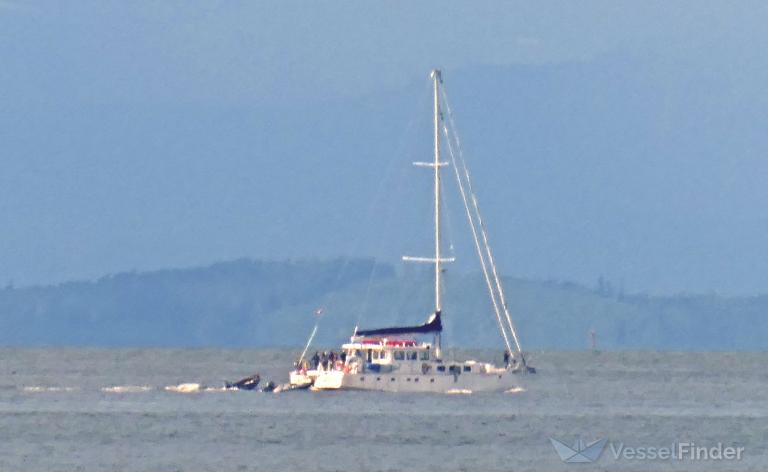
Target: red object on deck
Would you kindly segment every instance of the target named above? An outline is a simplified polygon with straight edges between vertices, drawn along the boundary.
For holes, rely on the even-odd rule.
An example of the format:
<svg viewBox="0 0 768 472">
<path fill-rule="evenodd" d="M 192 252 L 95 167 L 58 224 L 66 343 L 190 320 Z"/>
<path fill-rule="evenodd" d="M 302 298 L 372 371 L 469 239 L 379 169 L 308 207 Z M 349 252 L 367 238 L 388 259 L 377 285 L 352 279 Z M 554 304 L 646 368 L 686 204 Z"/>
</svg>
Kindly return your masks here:
<svg viewBox="0 0 768 472">
<path fill-rule="evenodd" d="M 417 345 L 416 341 L 412 340 L 407 340 L 387 339 L 385 344 L 383 339 L 377 338 L 370 338 L 368 339 L 364 339 L 360 342 L 363 344 L 381 345 L 384 344 L 387 346 L 402 347 L 409 347 Z"/>
</svg>

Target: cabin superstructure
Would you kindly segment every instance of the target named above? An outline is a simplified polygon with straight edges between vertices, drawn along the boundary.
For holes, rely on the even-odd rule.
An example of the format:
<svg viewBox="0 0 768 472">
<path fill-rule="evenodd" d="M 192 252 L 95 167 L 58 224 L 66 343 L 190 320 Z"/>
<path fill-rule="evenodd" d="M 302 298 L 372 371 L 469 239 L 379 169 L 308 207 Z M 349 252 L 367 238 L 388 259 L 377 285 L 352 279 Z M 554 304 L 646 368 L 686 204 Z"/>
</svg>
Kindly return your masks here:
<svg viewBox="0 0 768 472">
<path fill-rule="evenodd" d="M 348 343 L 343 344 L 344 361 L 338 361 L 334 364 L 320 365 L 317 372 L 310 371 L 309 375 L 314 376 L 314 389 L 350 389 L 377 390 L 397 392 L 408 391 L 435 392 L 504 390 L 517 386 L 510 374 L 516 370 L 507 366 L 498 367 L 490 363 L 483 363 L 472 360 L 458 361 L 450 361 L 437 357 L 436 346 L 430 343 L 403 338 L 362 337 L 353 339 Z"/>
</svg>

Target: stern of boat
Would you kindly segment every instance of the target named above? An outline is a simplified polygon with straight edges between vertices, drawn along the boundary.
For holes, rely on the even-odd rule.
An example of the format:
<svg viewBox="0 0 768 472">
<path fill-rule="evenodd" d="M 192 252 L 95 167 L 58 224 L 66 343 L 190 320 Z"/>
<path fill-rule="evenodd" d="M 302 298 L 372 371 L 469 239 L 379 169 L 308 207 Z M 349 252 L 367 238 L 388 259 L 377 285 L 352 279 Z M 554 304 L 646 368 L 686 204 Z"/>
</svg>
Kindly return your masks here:
<svg viewBox="0 0 768 472">
<path fill-rule="evenodd" d="M 325 390 L 334 390 L 342 388 L 345 374 L 344 371 L 338 370 L 330 370 L 328 371 L 323 371 L 315 378 L 313 387 L 316 389 Z"/>
<path fill-rule="evenodd" d="M 317 377 L 319 372 L 315 370 L 294 370 L 289 373 L 289 381 L 290 385 L 298 387 L 304 387 L 312 384 Z"/>
</svg>

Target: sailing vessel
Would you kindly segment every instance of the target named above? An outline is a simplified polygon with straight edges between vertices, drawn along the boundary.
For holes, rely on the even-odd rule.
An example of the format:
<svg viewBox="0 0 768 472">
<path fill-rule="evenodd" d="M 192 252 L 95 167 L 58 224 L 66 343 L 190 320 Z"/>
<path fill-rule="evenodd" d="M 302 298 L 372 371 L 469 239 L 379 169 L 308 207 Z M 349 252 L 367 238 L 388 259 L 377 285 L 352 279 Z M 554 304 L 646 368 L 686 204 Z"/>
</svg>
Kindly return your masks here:
<svg viewBox="0 0 768 472">
<path fill-rule="evenodd" d="M 290 374 L 290 384 L 300 386 L 311 384 L 315 390 L 355 389 L 400 392 L 422 392 L 465 393 L 483 391 L 505 391 L 519 386 L 521 374 L 536 372 L 527 363 L 508 309 L 476 198 L 472 191 L 468 170 L 459 149 L 458 160 L 455 151 L 459 140 L 451 141 L 441 108 L 441 71 L 433 70 L 430 76 L 432 82 L 434 105 L 433 109 L 434 157 L 433 162 L 417 162 L 413 165 L 432 169 L 434 184 L 434 257 L 402 257 L 406 261 L 430 263 L 434 265 L 434 310 L 424 324 L 412 326 L 371 329 L 355 329 L 350 341 L 341 346 L 341 354 L 338 359 L 315 360 L 309 369 L 303 359 L 306 349 L 296 367 Z M 454 260 L 443 256 L 441 245 L 441 169 L 449 165 L 453 166 L 492 304 L 506 346 L 504 366 L 470 360 L 458 361 L 444 359 L 441 338 L 443 329 L 442 282 L 443 264 Z M 441 161 L 441 123 L 448 145 L 450 162 Z M 432 342 L 418 342 L 416 336 L 432 335 Z M 513 349 L 509 333 L 514 341 Z"/>
</svg>

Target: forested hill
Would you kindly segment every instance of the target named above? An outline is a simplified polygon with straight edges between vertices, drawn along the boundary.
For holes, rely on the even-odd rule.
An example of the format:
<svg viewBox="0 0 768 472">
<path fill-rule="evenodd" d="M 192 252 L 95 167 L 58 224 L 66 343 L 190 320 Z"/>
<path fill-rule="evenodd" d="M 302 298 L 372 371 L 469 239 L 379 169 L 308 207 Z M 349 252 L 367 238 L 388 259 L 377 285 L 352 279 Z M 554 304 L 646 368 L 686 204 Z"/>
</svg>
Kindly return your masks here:
<svg viewBox="0 0 768 472">
<path fill-rule="evenodd" d="M 314 323 L 317 309 L 323 308 L 317 343 L 333 346 L 349 337 L 355 325 L 377 327 L 400 323 L 415 324 L 424 321 L 430 312 L 432 291 L 429 272 L 416 268 L 397 268 L 365 259 L 340 260 L 268 261 L 239 260 L 197 268 L 118 274 L 87 282 L 74 282 L 54 286 L 0 289 L 0 342 L 4 345 L 143 346 L 210 346 L 233 347 L 298 346 L 304 343 Z M 590 330 L 595 329 L 600 349 L 725 350 L 765 350 L 768 345 L 764 335 L 768 330 L 768 296 L 729 298 L 712 295 L 686 295 L 662 297 L 618 294 L 606 284 L 593 289 L 571 283 L 504 278 L 512 315 L 516 319 L 525 349 L 587 349 Z M 478 275 L 450 274 L 445 275 L 446 295 L 444 303 L 445 344 L 470 347 L 502 347 L 501 340 L 482 280 Z"/>
</svg>

